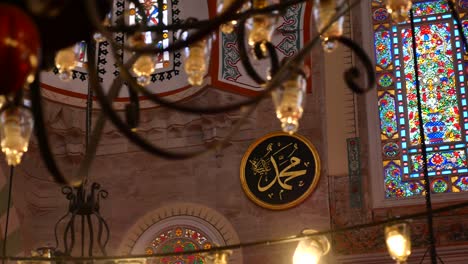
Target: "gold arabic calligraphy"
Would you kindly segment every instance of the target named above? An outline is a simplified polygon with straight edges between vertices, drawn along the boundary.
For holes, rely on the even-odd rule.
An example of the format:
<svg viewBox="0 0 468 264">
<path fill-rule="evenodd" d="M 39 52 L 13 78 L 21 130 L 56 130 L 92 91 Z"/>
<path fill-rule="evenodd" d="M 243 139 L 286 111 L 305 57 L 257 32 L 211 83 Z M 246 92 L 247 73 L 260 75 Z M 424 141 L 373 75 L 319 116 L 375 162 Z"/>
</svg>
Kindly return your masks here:
<svg viewBox="0 0 468 264">
<path fill-rule="evenodd" d="M 273 145 L 271 142 L 266 149 L 267 153 L 261 158 L 249 160 L 254 175 L 260 175 L 257 186 L 259 192 L 265 192 L 270 190 L 277 182 L 282 189 L 278 193 L 280 201 L 283 199 L 282 194 L 286 191 L 290 191 L 294 188 L 289 182 L 296 178 L 305 175 L 308 169 L 292 171 L 292 169 L 301 164 L 301 159 L 293 155 L 298 149 L 297 144 L 290 143 L 272 154 L 273 150 Z M 273 180 L 269 181 L 268 176 L 273 169 L 274 175 Z M 287 162 L 291 163 L 280 171 L 280 167 Z M 268 194 L 269 198 L 273 200 L 274 194 L 273 192 Z M 298 187 L 302 187 L 305 183 L 301 180 Z M 309 162 L 304 162 L 304 166 L 308 168 Z M 266 185 L 262 185 L 262 182 L 270 182 Z M 288 154 L 286 151 L 292 148 L 292 149 Z M 282 143 L 275 144 L 280 147 Z M 286 154 L 282 153 L 286 152 Z"/>
</svg>

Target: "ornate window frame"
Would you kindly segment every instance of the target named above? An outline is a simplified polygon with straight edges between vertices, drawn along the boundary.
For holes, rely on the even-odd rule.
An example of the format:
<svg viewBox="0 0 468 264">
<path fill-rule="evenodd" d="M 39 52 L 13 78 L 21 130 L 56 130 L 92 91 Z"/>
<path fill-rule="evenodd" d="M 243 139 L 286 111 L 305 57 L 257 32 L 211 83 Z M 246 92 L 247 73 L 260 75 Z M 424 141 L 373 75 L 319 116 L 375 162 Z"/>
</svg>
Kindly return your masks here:
<svg viewBox="0 0 468 264">
<path fill-rule="evenodd" d="M 381 152 L 380 127 L 379 112 L 377 91 L 375 88 L 364 96 L 367 126 L 368 156 L 367 154 L 368 172 L 370 178 L 369 187 L 372 206 L 374 208 L 391 207 L 397 205 L 404 206 L 424 204 L 425 201 L 423 196 L 404 198 L 385 198 L 385 187 L 383 183 L 384 178 L 382 165 L 383 161 Z M 367 52 L 370 58 L 375 62 L 374 34 L 372 19 L 371 1 L 362 1 L 360 13 L 363 13 L 361 26 L 362 34 L 362 46 Z M 468 193 L 446 193 L 442 194 L 437 194 L 432 196 L 432 202 L 439 203 L 464 200 L 468 199 Z"/>
</svg>

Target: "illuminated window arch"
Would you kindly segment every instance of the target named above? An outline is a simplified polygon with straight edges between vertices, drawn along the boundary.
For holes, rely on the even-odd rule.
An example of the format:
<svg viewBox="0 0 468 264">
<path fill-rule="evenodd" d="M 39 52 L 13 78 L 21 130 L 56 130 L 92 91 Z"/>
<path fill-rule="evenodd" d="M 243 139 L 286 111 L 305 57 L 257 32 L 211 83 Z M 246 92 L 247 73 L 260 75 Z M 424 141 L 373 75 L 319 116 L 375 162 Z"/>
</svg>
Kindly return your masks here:
<svg viewBox="0 0 468 264">
<path fill-rule="evenodd" d="M 467 61 L 463 54 L 462 42 L 455 23 L 446 0 L 413 1 L 417 54 L 420 71 L 421 95 L 424 125 L 428 155 L 428 163 L 432 192 L 441 193 L 468 192 L 467 144 L 468 140 L 468 115 L 464 66 Z M 379 114 L 382 162 L 386 199 L 422 196 L 424 190 L 422 176 L 422 159 L 419 139 L 417 101 L 413 60 L 411 23 L 393 24 L 382 0 L 372 0 L 372 8 L 377 78 L 377 99 Z M 462 18 L 468 10 L 468 0 L 456 1 Z M 462 25 L 468 29 L 468 20 L 464 20 Z"/>
<path fill-rule="evenodd" d="M 148 18 L 147 23 L 148 26 L 155 26 L 159 24 L 161 19 L 164 25 L 172 24 L 172 14 L 170 13 L 172 2 L 167 0 L 163 0 L 163 7 L 158 7 L 158 0 L 139 0 L 145 9 L 145 13 L 147 18 Z M 166 48 L 168 47 L 173 36 L 172 32 L 166 30 L 158 33 L 145 32 L 145 41 L 147 44 L 152 42 L 156 43 L 156 46 L 160 48 Z M 155 66 L 156 70 L 163 71 L 168 69 L 172 67 L 172 63 L 171 53 L 166 51 L 156 55 L 156 62 Z M 143 20 L 142 19 L 138 12 L 133 3 L 129 3 L 129 24 L 132 25 L 139 23 Z"/>
</svg>

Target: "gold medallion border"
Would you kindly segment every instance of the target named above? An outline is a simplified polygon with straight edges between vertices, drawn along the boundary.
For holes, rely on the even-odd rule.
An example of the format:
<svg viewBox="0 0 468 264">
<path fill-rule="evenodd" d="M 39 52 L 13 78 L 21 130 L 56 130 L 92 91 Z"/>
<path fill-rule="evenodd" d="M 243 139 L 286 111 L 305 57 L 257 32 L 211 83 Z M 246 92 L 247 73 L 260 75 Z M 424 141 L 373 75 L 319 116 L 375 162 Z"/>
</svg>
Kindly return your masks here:
<svg viewBox="0 0 468 264">
<path fill-rule="evenodd" d="M 315 147 L 308 139 L 303 136 L 296 133 L 292 135 L 284 132 L 279 131 L 267 134 L 258 139 L 253 143 L 249 147 L 242 159 L 240 169 L 240 178 L 242 187 L 244 191 L 251 201 L 264 208 L 275 210 L 283 210 L 291 208 L 296 206 L 303 202 L 316 188 L 318 184 L 320 178 L 321 164 L 319 156 L 317 151 Z M 315 160 L 315 176 L 313 181 L 308 190 L 297 199 L 289 203 L 282 205 L 273 205 L 260 200 L 250 191 L 247 185 L 245 177 L 245 168 L 249 157 L 251 153 L 259 144 L 268 139 L 277 136 L 288 136 L 293 137 L 303 142 L 308 147 L 312 154 Z"/>
</svg>

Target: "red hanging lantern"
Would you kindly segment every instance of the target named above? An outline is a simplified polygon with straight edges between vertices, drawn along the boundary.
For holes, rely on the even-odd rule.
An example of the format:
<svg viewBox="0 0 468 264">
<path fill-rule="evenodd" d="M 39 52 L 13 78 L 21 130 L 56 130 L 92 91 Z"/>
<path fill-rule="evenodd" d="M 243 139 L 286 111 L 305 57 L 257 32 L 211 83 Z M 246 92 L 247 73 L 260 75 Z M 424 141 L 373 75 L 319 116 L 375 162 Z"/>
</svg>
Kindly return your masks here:
<svg viewBox="0 0 468 264">
<path fill-rule="evenodd" d="M 0 94 L 6 94 L 13 93 L 24 87 L 25 84 L 34 80 L 34 76 L 39 64 L 39 58 L 40 40 L 38 30 L 34 22 L 26 13 L 16 6 L 7 4 L 0 4 Z"/>
</svg>

